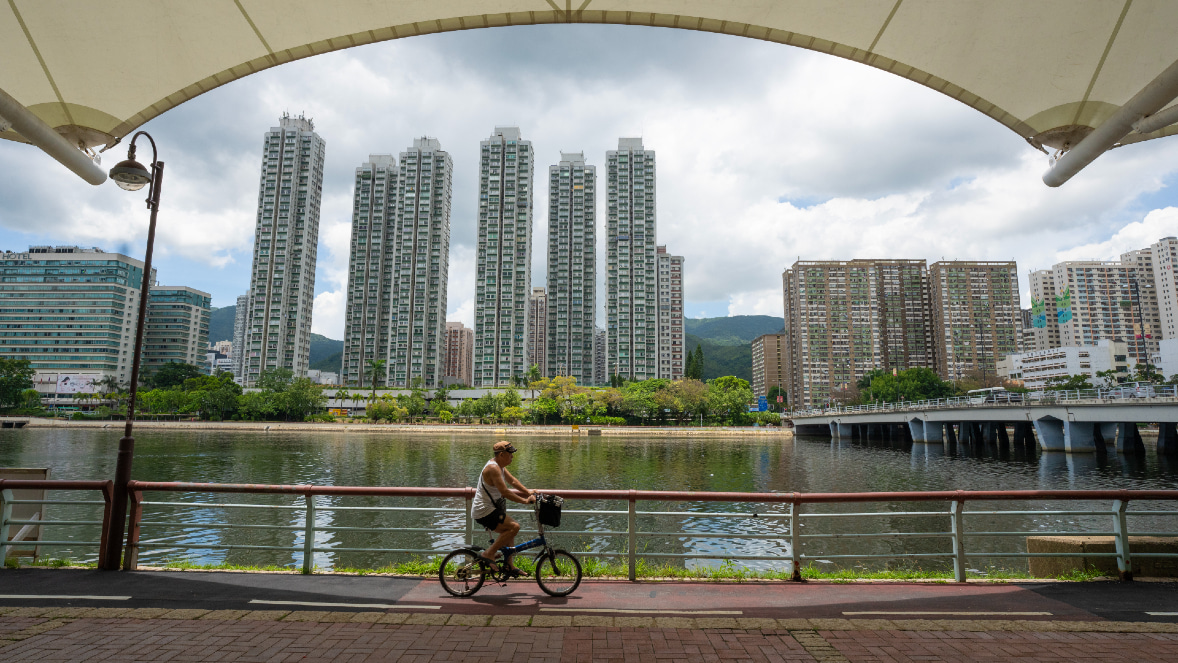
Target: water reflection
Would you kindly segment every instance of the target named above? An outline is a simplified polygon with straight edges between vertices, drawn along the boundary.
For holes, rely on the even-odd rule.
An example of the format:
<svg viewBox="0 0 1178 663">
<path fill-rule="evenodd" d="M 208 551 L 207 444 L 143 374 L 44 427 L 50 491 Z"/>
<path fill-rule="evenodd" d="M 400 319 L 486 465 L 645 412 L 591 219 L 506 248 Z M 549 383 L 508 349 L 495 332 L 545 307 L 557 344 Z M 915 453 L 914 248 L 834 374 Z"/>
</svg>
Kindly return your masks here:
<svg viewBox="0 0 1178 663">
<path fill-rule="evenodd" d="M 760 492 L 865 492 L 870 491 L 1146 488 L 1178 488 L 1178 466 L 1157 456 L 1151 439 L 1145 456 L 1046 453 L 998 444 L 915 443 L 819 438 L 692 438 L 514 438 L 519 453 L 511 471 L 532 487 Z M 490 456 L 491 437 L 444 435 L 176 432 L 144 431 L 138 439 L 134 475 L 136 479 L 160 481 L 388 486 L 467 486 Z M 150 494 L 149 500 L 270 505 L 286 509 L 146 506 L 145 521 L 172 524 L 145 526 L 143 541 L 167 544 L 167 549 L 144 550 L 139 559 L 145 564 L 182 560 L 301 566 L 304 499 L 294 495 Z M 381 567 L 405 557 L 356 549 L 440 549 L 457 545 L 465 537 L 465 501 L 321 496 L 317 501 L 315 546 L 332 550 L 314 554 L 317 567 Z M 787 514 L 783 505 L 689 503 L 639 504 L 639 510 L 700 513 L 696 517 L 642 516 L 640 529 L 670 535 L 640 538 L 643 551 L 709 555 L 709 559 L 686 561 L 689 566 L 721 564 L 726 555 L 789 556 L 788 523 L 751 514 Z M 34 429 L 0 431 L 0 466 L 50 467 L 56 479 L 91 479 L 112 477 L 119 433 L 107 430 Z M 553 534 L 556 543 L 573 551 L 621 552 L 627 537 L 601 534 L 626 531 L 626 504 L 618 502 L 568 503 L 562 530 Z M 806 519 L 803 532 L 854 533 L 948 531 L 947 516 L 931 515 Z M 946 539 L 809 539 L 803 550 L 813 557 L 865 551 L 908 555 L 946 552 Z M 1064 519 L 1029 516 L 1003 521 L 977 515 L 974 531 L 1008 531 L 1013 527 L 1053 531 L 1063 526 L 1107 531 L 1107 519 Z M 830 505 L 806 507 L 812 513 L 944 511 L 946 504 Z M 52 519 L 94 519 L 87 507 L 53 506 Z M 278 547 L 272 552 L 190 549 L 186 545 L 247 545 Z M 998 553 L 1020 543 L 1007 539 L 973 544 Z M 94 541 L 97 531 L 62 531 L 63 537 Z M 90 558 L 93 550 L 60 550 L 61 557 Z M 458 532 L 390 532 L 390 528 L 451 529 Z M 267 529 L 213 528 L 215 524 L 262 525 Z M 425 507 L 428 511 L 371 510 L 377 507 Z M 613 510 L 621 513 L 573 514 L 567 510 Z M 782 562 L 770 561 L 747 566 L 781 568 Z M 1059 509 L 1059 505 L 1035 503 L 1027 509 Z M 740 534 L 767 535 L 770 539 L 741 539 Z M 529 513 L 519 514 L 526 528 L 533 526 Z M 703 516 L 722 511 L 749 516 Z M 694 536 L 700 533 L 731 534 L 720 538 Z M 566 532 L 590 530 L 600 533 L 575 535 Z M 486 536 L 476 530 L 476 543 Z"/>
</svg>

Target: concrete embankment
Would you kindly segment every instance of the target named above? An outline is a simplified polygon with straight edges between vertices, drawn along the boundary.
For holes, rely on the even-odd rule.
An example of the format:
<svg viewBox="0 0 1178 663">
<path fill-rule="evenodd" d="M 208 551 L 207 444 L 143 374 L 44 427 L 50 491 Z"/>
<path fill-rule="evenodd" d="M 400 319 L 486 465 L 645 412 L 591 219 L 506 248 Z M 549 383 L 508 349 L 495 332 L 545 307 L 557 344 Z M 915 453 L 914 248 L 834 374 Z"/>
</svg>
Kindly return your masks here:
<svg viewBox="0 0 1178 663">
<path fill-rule="evenodd" d="M 402 424 L 287 422 L 244 422 L 164 421 L 136 420 L 135 430 L 267 432 L 305 432 L 413 435 L 536 436 L 564 436 L 647 437 L 666 436 L 735 437 L 762 436 L 793 437 L 793 430 L 777 427 L 612 427 L 579 426 L 575 429 L 571 426 L 534 426 Z M 27 428 L 107 429 L 121 430 L 123 421 L 84 421 L 30 417 L 21 419 Z"/>
</svg>

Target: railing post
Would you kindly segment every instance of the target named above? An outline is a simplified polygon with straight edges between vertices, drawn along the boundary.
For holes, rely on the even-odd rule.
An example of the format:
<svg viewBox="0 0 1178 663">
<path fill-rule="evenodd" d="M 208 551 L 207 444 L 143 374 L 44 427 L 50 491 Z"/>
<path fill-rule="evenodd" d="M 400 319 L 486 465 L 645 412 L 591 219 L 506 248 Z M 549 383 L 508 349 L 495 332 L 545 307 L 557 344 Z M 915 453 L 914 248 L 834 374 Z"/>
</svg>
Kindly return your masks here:
<svg viewBox="0 0 1178 663">
<path fill-rule="evenodd" d="M 306 504 L 306 513 L 304 535 L 304 555 L 302 572 L 305 574 L 310 574 L 314 571 L 313 554 L 315 535 L 315 510 L 314 495 L 310 492 L 305 494 Z"/>
<path fill-rule="evenodd" d="M 1126 514 L 1128 500 L 1115 500 L 1113 504 L 1113 510 L 1115 541 L 1119 574 L 1122 581 L 1133 581 L 1132 563 L 1130 555 L 1129 536 Z"/>
<path fill-rule="evenodd" d="M 801 557 L 799 531 L 800 517 L 800 505 L 795 494 L 794 500 L 790 505 L 790 515 L 789 519 L 790 525 L 791 560 L 792 568 L 791 580 L 798 581 L 802 581 L 800 566 Z"/>
<path fill-rule="evenodd" d="M 98 562 L 98 568 L 103 569 L 107 568 L 105 562 L 105 557 L 107 553 L 107 544 L 113 507 L 113 481 L 107 480 L 101 490 L 104 502 L 102 529 L 100 536 Z"/>
<path fill-rule="evenodd" d="M 466 507 L 465 511 L 466 537 L 466 546 L 473 546 L 474 544 L 473 538 L 474 534 L 472 513 L 473 497 L 472 495 L 468 494 L 465 499 Z"/>
<path fill-rule="evenodd" d="M 127 535 L 127 543 L 125 549 L 122 570 L 127 571 L 133 571 L 137 569 L 137 559 L 139 550 L 140 532 L 140 524 L 142 519 L 143 505 L 142 507 L 143 495 L 142 491 L 130 490 L 129 494 L 130 504 L 130 517 Z"/>
<path fill-rule="evenodd" d="M 10 528 L 9 522 L 12 516 L 12 501 L 14 497 L 11 490 L 5 489 L 0 491 L 0 568 L 4 565 L 6 561 L 9 547 L 8 543 Z"/>
<path fill-rule="evenodd" d="M 966 582 L 966 559 L 964 541 L 963 509 L 964 505 L 964 500 L 953 500 L 950 505 L 951 525 L 955 581 L 960 582 Z"/>
<path fill-rule="evenodd" d="M 637 534 L 636 511 L 636 501 L 632 496 L 628 502 L 628 548 L 627 552 L 628 560 L 628 576 L 630 581 L 636 581 L 636 548 Z"/>
</svg>

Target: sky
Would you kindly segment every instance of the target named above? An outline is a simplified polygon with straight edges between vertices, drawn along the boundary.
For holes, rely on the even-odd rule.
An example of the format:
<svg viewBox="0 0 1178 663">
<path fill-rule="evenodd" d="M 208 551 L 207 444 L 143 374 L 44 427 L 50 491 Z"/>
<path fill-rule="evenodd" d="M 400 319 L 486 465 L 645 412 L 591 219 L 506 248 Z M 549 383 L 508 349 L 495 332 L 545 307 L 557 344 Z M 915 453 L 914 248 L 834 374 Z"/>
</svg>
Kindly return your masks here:
<svg viewBox="0 0 1178 663">
<path fill-rule="evenodd" d="M 436 137 L 454 161 L 448 306 L 449 319 L 473 325 L 478 146 L 499 125 L 519 126 L 536 151 L 533 286 L 546 284 L 547 168 L 564 152 L 582 151 L 599 170 L 599 223 L 604 223 L 605 151 L 617 148 L 617 138 L 639 136 L 657 155 L 657 238 L 671 253 L 686 256 L 685 296 L 687 316 L 782 315 L 781 272 L 798 259 L 909 258 L 935 260 L 1017 260 L 1024 307 L 1029 305 L 1026 273 L 1066 259 L 1113 259 L 1178 232 L 1178 138 L 1160 139 L 1111 151 L 1057 190 L 1040 182 L 1048 158 L 997 122 L 931 89 L 863 65 L 792 47 L 726 35 L 633 26 L 557 25 L 476 30 L 408 38 L 327 54 L 273 68 L 210 91 L 142 126 L 156 139 L 165 168 L 155 259 L 160 283 L 207 290 L 216 307 L 231 305 L 248 287 L 264 133 L 286 112 L 310 116 L 327 144 L 312 330 L 337 340 L 343 336 L 353 172 L 371 154 L 400 153 L 418 136 Z M 40 244 L 96 246 L 138 257 L 143 254 L 148 216 L 142 197 L 108 184 L 93 188 L 33 147 L 0 140 L 0 249 L 21 250 Z M 104 169 L 125 158 L 125 143 L 102 155 Z M 599 273 L 604 273 L 604 232 L 599 232 Z"/>
</svg>

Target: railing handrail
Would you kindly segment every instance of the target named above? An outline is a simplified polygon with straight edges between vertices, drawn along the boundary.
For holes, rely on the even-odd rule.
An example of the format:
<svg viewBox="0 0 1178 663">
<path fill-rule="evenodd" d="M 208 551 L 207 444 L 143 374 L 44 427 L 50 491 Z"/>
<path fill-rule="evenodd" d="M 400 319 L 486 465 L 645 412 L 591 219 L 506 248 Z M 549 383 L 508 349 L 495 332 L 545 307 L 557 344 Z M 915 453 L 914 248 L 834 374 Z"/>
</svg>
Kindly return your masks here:
<svg viewBox="0 0 1178 663">
<path fill-rule="evenodd" d="M 962 396 L 946 398 L 859 405 L 810 408 L 789 413 L 792 418 L 872 411 L 906 411 L 916 409 L 923 410 L 941 408 L 983 408 L 1013 406 L 1018 407 L 1039 404 L 1077 403 L 1090 402 L 1105 404 L 1110 400 L 1122 403 L 1143 400 L 1178 400 L 1178 385 L 1140 385 L 1093 389 L 1022 392 L 1006 392 L 992 400 L 988 398 L 979 402 L 979 397 Z M 1137 395 L 1140 390 L 1145 390 L 1145 395 Z"/>
<path fill-rule="evenodd" d="M 571 499 L 599 500 L 787 503 L 801 504 L 812 503 L 910 501 L 974 501 L 1058 499 L 1073 500 L 1178 500 L 1178 490 L 1022 490 L 1000 491 L 917 491 L 830 493 L 769 493 L 702 491 L 600 490 L 569 489 L 543 489 L 539 491 Z M 323 496 L 454 497 L 473 498 L 475 488 L 324 486 L 306 484 L 292 485 L 194 483 L 190 482 L 153 482 L 131 481 L 128 485 L 130 491 L 253 493 L 289 494 Z"/>
<path fill-rule="evenodd" d="M 94 490 L 103 491 L 108 488 L 113 488 L 113 480 L 43 480 L 21 479 L 0 479 L 0 490 L 40 489 L 55 490 Z"/>
</svg>

